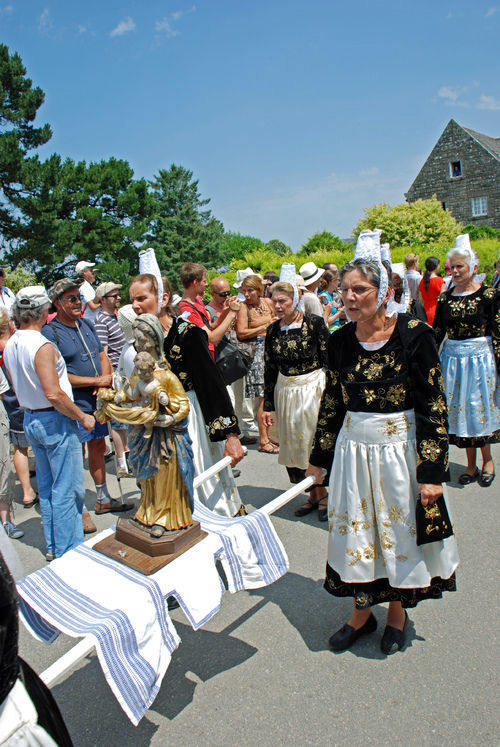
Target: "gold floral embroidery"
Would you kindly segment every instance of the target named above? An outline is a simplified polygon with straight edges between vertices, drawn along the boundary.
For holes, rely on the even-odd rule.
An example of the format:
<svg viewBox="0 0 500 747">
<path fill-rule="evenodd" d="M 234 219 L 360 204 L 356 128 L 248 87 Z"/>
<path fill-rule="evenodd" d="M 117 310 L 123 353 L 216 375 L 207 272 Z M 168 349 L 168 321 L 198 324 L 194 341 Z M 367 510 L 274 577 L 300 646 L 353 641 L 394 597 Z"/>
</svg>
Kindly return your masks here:
<svg viewBox="0 0 500 747">
<path fill-rule="evenodd" d="M 431 408 L 432 411 L 439 412 L 440 414 L 446 411 L 446 404 L 442 396 L 438 396 L 436 399 L 432 399 L 430 400 Z"/>
<path fill-rule="evenodd" d="M 420 449 L 421 455 L 424 461 L 430 461 L 434 462 L 438 458 L 441 453 L 441 450 L 435 440 L 426 440 L 421 442 Z"/>
<path fill-rule="evenodd" d="M 376 395 L 374 390 L 370 390 L 365 387 L 361 393 L 361 395 L 365 398 L 366 404 L 370 404 L 377 399 Z"/>
<path fill-rule="evenodd" d="M 419 322 L 417 319 L 413 319 L 408 322 L 408 327 L 411 329 L 416 328 L 414 327 L 418 326 Z"/>
<path fill-rule="evenodd" d="M 219 431 L 227 429 L 231 427 L 236 428 L 237 422 L 235 416 L 228 417 L 220 416 L 209 423 L 209 431 L 212 435 Z"/>
<path fill-rule="evenodd" d="M 485 298 L 490 299 L 494 298 L 497 292 L 498 291 L 494 288 L 488 288 L 484 291 L 483 295 Z"/>
<path fill-rule="evenodd" d="M 324 436 L 320 437 L 319 442 L 320 448 L 323 450 L 333 450 L 335 442 L 335 437 L 331 434 L 325 434 Z"/>
<path fill-rule="evenodd" d="M 363 372 L 367 379 L 371 380 L 372 379 L 380 378 L 383 370 L 383 364 L 372 361 L 370 364 Z"/>
<path fill-rule="evenodd" d="M 388 418 L 385 424 L 380 430 L 385 433 L 389 438 L 393 435 L 396 435 L 398 431 L 398 427 L 394 419 Z"/>
<path fill-rule="evenodd" d="M 344 385 L 342 383 L 341 385 L 342 395 L 344 404 L 347 406 L 349 403 L 349 398 L 346 390 Z"/>
</svg>

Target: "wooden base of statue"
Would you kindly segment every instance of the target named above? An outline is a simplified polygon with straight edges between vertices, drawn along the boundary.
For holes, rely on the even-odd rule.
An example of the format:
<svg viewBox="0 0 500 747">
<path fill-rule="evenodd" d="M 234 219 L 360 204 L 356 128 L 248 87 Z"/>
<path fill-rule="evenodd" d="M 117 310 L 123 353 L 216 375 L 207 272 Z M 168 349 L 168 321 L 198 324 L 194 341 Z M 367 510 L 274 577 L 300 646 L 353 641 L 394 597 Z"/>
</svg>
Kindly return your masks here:
<svg viewBox="0 0 500 747">
<path fill-rule="evenodd" d="M 184 529 L 168 531 L 160 538 L 151 538 L 150 533 L 150 527 L 146 527 L 132 520 L 119 518 L 117 522 L 116 533 L 95 544 L 93 549 L 145 575 L 151 575 L 178 557 L 207 536 L 207 532 L 203 531 L 199 523 L 195 521 L 191 526 Z"/>
</svg>

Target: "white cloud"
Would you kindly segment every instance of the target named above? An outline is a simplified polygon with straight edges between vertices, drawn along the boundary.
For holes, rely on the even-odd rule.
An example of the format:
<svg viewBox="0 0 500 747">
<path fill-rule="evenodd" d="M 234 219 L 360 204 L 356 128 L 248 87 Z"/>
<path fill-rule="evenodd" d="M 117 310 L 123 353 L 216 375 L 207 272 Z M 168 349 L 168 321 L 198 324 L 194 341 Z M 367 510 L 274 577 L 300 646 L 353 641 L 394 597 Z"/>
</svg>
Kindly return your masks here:
<svg viewBox="0 0 500 747">
<path fill-rule="evenodd" d="M 0 15 L 8 14 L 13 12 L 14 8 L 15 7 L 11 5 L 7 5 L 2 8 L 0 8 Z"/>
<path fill-rule="evenodd" d="M 484 94 L 481 94 L 479 102 L 475 105 L 477 109 L 488 110 L 500 110 L 500 100 L 496 99 L 492 96 L 488 96 Z"/>
<path fill-rule="evenodd" d="M 172 28 L 171 22 L 165 16 L 162 21 L 156 21 L 155 28 L 157 32 L 163 33 L 169 38 L 177 35 L 181 32 Z"/>
<path fill-rule="evenodd" d="M 359 176 L 363 177 L 376 175 L 379 173 L 379 169 L 376 167 L 373 167 L 359 171 Z"/>
<path fill-rule="evenodd" d="M 38 31 L 43 34 L 47 35 L 52 32 L 53 26 L 50 17 L 49 9 L 45 8 L 41 14 L 38 21 Z"/>
<path fill-rule="evenodd" d="M 134 30 L 136 26 L 135 22 L 134 22 L 129 15 L 123 20 L 110 32 L 110 37 L 119 36 Z"/>
<path fill-rule="evenodd" d="M 438 91 L 438 97 L 444 101 L 445 105 L 454 106 L 469 107 L 469 103 L 460 98 L 468 89 L 464 86 L 451 86 L 443 85 Z"/>
<path fill-rule="evenodd" d="M 186 11 L 178 11 L 171 13 L 169 17 L 164 16 L 162 20 L 155 23 L 155 29 L 158 33 L 162 33 L 168 38 L 179 35 L 179 31 L 172 26 L 177 21 L 184 15 L 194 12 L 197 6 L 193 6 Z"/>
<path fill-rule="evenodd" d="M 487 12 L 485 16 L 485 18 L 488 18 L 494 15 L 498 10 L 498 8 L 496 7 L 491 7 Z"/>
<path fill-rule="evenodd" d="M 86 27 L 82 25 L 78 24 L 78 31 L 79 33 L 83 33 L 87 31 L 87 27 Z"/>
</svg>

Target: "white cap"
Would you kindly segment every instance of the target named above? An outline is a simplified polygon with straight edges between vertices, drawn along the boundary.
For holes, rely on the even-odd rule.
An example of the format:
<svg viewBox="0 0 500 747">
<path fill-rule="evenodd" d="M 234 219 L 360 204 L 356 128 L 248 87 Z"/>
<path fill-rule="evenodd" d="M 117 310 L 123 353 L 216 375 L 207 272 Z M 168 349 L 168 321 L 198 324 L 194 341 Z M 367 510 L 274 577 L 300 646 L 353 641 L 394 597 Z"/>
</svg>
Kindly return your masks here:
<svg viewBox="0 0 500 747">
<path fill-rule="evenodd" d="M 75 269 L 75 273 L 78 275 L 82 273 L 84 270 L 95 266 L 96 263 L 93 263 L 85 261 L 79 261 L 76 265 Z"/>
</svg>

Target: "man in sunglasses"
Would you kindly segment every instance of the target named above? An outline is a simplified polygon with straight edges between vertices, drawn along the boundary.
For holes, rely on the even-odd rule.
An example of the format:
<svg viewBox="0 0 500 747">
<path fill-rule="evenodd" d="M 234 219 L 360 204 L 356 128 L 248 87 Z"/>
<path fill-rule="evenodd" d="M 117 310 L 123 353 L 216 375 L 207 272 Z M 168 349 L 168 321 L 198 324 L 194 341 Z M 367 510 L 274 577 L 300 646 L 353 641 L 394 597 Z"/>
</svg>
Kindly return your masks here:
<svg viewBox="0 0 500 747">
<path fill-rule="evenodd" d="M 81 318 L 82 302 L 79 291 L 79 282 L 63 277 L 53 285 L 48 293 L 57 317 L 42 329 L 42 334 L 57 346 L 66 363 L 68 377 L 73 389 L 74 401 L 83 412 L 93 414 L 96 408 L 96 393 L 98 388 L 112 385 L 112 366 L 107 356 L 91 322 Z M 95 507 L 95 514 L 126 511 L 134 507 L 133 502 L 122 503 L 112 498 L 107 490 L 104 452 L 105 454 L 105 437 L 108 433 L 107 426 L 96 422 L 94 429 L 89 433 L 81 430 L 82 441 L 88 445 L 89 470 L 96 486 L 97 500 Z M 87 522 L 87 533 L 95 531 L 88 512 L 84 511 L 84 530 Z"/>
<path fill-rule="evenodd" d="M 118 323 L 116 313 L 121 303 L 121 293 L 122 285 L 111 282 L 105 282 L 96 287 L 95 300 L 101 304 L 95 320 L 95 330 L 105 352 L 110 360 L 113 371 L 117 370 L 121 353 L 126 341 L 125 335 Z M 118 464 L 118 474 L 120 478 L 132 476 L 128 470 L 125 453 L 127 449 L 127 425 L 112 419 L 111 423 L 113 443 L 115 447 Z"/>
</svg>

